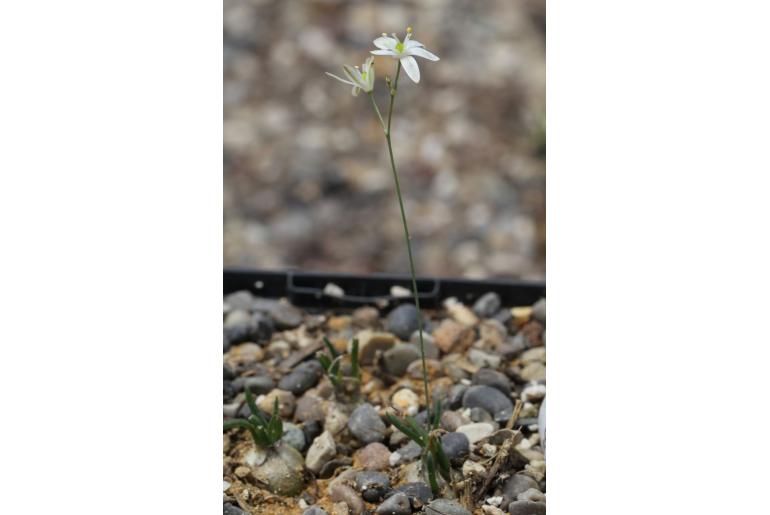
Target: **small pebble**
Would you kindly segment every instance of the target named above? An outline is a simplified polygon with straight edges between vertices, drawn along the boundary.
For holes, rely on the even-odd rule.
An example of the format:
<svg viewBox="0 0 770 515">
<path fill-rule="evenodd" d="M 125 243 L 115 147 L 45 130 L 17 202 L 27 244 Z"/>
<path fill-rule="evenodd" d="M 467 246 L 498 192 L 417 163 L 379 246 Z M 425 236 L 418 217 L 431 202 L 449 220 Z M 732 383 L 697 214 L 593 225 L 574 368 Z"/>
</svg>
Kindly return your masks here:
<svg viewBox="0 0 770 515">
<path fill-rule="evenodd" d="M 460 302 L 455 297 L 450 297 L 444 301 L 443 305 L 453 319 L 466 326 L 473 326 L 477 324 L 479 320 L 472 310 Z"/>
<path fill-rule="evenodd" d="M 499 355 L 486 352 L 472 347 L 468 353 L 468 360 L 475 365 L 479 367 L 483 367 L 496 368 L 500 366 L 502 359 Z"/>
<path fill-rule="evenodd" d="M 377 442 L 373 442 L 360 449 L 354 456 L 354 464 L 358 467 L 368 470 L 385 470 L 389 468 L 390 464 L 391 453 L 387 447 L 381 443 Z"/>
<path fill-rule="evenodd" d="M 383 353 L 383 366 L 388 373 L 395 376 L 402 376 L 406 371 L 409 365 L 413 362 L 420 359 L 420 352 L 418 348 L 411 344 L 398 344 Z"/>
<path fill-rule="evenodd" d="M 329 496 L 332 501 L 337 502 L 344 502 L 352 514 L 359 515 L 365 511 L 365 503 L 352 487 L 342 484 L 335 484 L 334 486 L 329 488 Z"/>
<path fill-rule="evenodd" d="M 453 464 L 457 465 L 461 464 L 468 455 L 470 451 L 470 443 L 468 438 L 464 433 L 456 432 L 452 432 L 443 435 L 441 438 L 442 447 L 447 457 Z"/>
<path fill-rule="evenodd" d="M 524 474 L 513 474 L 503 485 L 503 493 L 506 500 L 510 501 L 517 500 L 518 495 L 532 488 L 536 489 L 539 488 L 537 482 L 529 476 Z"/>
<path fill-rule="evenodd" d="M 225 503 L 223 506 L 223 515 L 248 515 L 247 513 L 238 507 L 233 505 L 229 503 Z"/>
<path fill-rule="evenodd" d="M 286 419 L 291 418 L 295 408 L 296 402 L 294 395 L 290 392 L 279 389 L 273 389 L 270 393 L 259 398 L 257 405 L 260 409 L 267 413 L 272 414 L 275 399 L 278 398 L 280 416 Z"/>
<path fill-rule="evenodd" d="M 324 428 L 332 434 L 335 435 L 340 433 L 347 425 L 349 421 L 349 417 L 345 412 L 341 406 L 336 403 L 329 403 L 327 406 L 327 411 L 324 420 Z"/>
<path fill-rule="evenodd" d="M 546 499 L 544 494 L 538 489 L 534 488 L 529 488 L 529 489 L 521 493 L 517 496 L 517 500 L 522 500 L 543 503 L 545 503 Z"/>
<path fill-rule="evenodd" d="M 480 422 L 482 423 L 474 423 L 461 426 L 455 430 L 457 432 L 465 434 L 468 439 L 470 444 L 474 444 L 485 437 L 491 435 L 494 430 L 494 426 L 490 423 Z"/>
<path fill-rule="evenodd" d="M 485 385 L 496 389 L 507 396 L 511 393 L 512 387 L 510 379 L 501 372 L 487 368 L 480 368 L 472 377 L 472 384 L 477 385 Z"/>
<path fill-rule="evenodd" d="M 305 466 L 310 470 L 316 473 L 320 472 L 323 465 L 336 455 L 336 444 L 331 434 L 326 431 L 315 439 L 308 450 L 305 460 Z"/>
<path fill-rule="evenodd" d="M 417 481 L 419 482 L 412 482 L 403 484 L 395 488 L 396 492 L 401 492 L 408 496 L 411 503 L 415 509 L 419 509 L 419 507 L 429 502 L 433 497 L 432 491 L 426 483 Z"/>
<path fill-rule="evenodd" d="M 355 438 L 364 443 L 380 442 L 385 438 L 386 427 L 374 407 L 367 403 L 357 407 L 351 415 L 348 421 L 347 426 Z"/>
<path fill-rule="evenodd" d="M 462 473 L 464 477 L 484 477 L 486 474 L 486 468 L 479 463 L 475 462 L 471 460 L 466 460 L 463 464 L 461 468 Z"/>
<path fill-rule="evenodd" d="M 432 335 L 436 346 L 445 353 L 451 353 L 455 352 L 460 353 L 465 351 L 472 344 L 475 337 L 473 329 L 450 319 L 444 319 L 434 331 Z"/>
<path fill-rule="evenodd" d="M 546 319 L 546 301 L 543 297 L 535 303 L 532 307 L 532 316 L 540 322 L 545 323 Z"/>
<path fill-rule="evenodd" d="M 390 312 L 387 316 L 385 323 L 385 330 L 396 335 L 400 339 L 406 341 L 410 338 L 411 334 L 418 329 L 419 321 L 419 313 L 414 304 L 401 304 Z"/>
<path fill-rule="evenodd" d="M 328 515 L 328 514 L 324 509 L 317 506 L 312 506 L 303 511 L 303 515 Z"/>
<path fill-rule="evenodd" d="M 411 390 L 405 388 L 397 391 L 393 396 L 391 400 L 393 406 L 402 414 L 413 416 L 419 411 L 419 396 Z"/>
<path fill-rule="evenodd" d="M 510 515 L 546 515 L 546 505 L 543 503 L 527 501 L 526 500 L 520 501 L 518 500 L 511 503 L 508 508 Z"/>
<path fill-rule="evenodd" d="M 323 368 L 318 361 L 313 360 L 304 362 L 295 367 L 290 373 L 284 376 L 278 384 L 278 388 L 292 392 L 295 395 L 300 395 L 317 384 L 323 374 Z"/>
<path fill-rule="evenodd" d="M 425 513 L 429 515 L 471 515 L 471 512 L 465 508 L 456 501 L 445 499 L 437 499 L 430 502 L 425 508 Z"/>
<path fill-rule="evenodd" d="M 300 452 L 304 452 L 307 445 L 305 434 L 301 428 L 289 422 L 283 422 L 283 432 L 282 441 L 298 450 Z"/>
<path fill-rule="evenodd" d="M 375 513 L 378 515 L 410 515 L 412 512 L 411 504 L 407 495 L 401 492 L 397 492 L 383 501 L 381 505 L 376 509 Z"/>
<path fill-rule="evenodd" d="M 484 385 L 475 385 L 468 388 L 463 397 L 463 406 L 468 408 L 479 407 L 484 409 L 492 415 L 495 421 L 502 422 L 507 422 L 511 416 L 513 411 L 513 404 L 512 400 L 497 389 Z"/>
<path fill-rule="evenodd" d="M 397 341 L 393 334 L 384 332 L 377 332 L 367 329 L 357 333 L 356 337 L 359 343 L 359 362 L 363 365 L 370 365 L 378 352 L 384 352 L 393 347 Z"/>
<path fill-rule="evenodd" d="M 505 515 L 505 512 L 499 508 L 494 506 L 489 505 L 485 505 L 483 506 L 482 507 L 482 512 L 486 515 Z"/>
<path fill-rule="evenodd" d="M 368 502 L 379 502 L 383 497 L 390 487 L 389 478 L 385 473 L 374 471 L 362 471 L 356 474 L 355 479 L 356 486 L 361 493 L 364 500 Z"/>
<path fill-rule="evenodd" d="M 501 306 L 501 300 L 498 294 L 494 292 L 488 292 L 477 299 L 473 306 L 473 311 L 480 317 L 485 318 L 489 318 L 495 315 L 499 310 Z"/>
</svg>

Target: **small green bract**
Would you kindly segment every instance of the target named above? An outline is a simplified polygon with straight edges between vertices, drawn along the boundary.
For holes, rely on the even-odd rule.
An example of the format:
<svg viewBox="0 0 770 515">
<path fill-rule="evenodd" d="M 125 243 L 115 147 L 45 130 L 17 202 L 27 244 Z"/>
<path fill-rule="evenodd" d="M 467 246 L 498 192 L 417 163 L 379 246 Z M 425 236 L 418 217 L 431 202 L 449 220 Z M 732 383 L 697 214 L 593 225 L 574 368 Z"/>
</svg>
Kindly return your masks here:
<svg viewBox="0 0 770 515">
<path fill-rule="evenodd" d="M 239 428 L 247 429 L 251 434 L 255 444 L 259 447 L 267 448 L 271 447 L 280 440 L 283 434 L 283 424 L 279 414 L 279 405 L 277 397 L 274 401 L 273 411 L 270 420 L 266 420 L 254 401 L 254 398 L 248 386 L 245 391 L 247 403 L 252 415 L 247 419 L 233 419 L 224 421 L 224 429 Z"/>
</svg>

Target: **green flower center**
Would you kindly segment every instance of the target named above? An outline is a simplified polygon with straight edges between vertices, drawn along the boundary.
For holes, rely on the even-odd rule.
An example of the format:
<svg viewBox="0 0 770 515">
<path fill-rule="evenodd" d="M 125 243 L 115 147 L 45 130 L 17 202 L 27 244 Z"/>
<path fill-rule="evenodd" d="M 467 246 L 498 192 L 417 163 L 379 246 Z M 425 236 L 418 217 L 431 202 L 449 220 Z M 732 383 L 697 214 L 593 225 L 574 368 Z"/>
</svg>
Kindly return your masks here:
<svg viewBox="0 0 770 515">
<path fill-rule="evenodd" d="M 404 49 L 404 43 L 402 42 L 398 42 L 395 47 L 395 50 L 399 53 L 403 53 Z"/>
</svg>

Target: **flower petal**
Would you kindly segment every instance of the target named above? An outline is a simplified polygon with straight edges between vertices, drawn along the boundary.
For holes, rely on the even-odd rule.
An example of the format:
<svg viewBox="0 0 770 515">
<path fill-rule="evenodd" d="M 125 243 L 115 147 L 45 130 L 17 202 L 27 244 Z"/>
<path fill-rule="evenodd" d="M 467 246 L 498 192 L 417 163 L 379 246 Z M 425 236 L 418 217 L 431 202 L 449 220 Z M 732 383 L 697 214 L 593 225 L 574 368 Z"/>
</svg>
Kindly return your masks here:
<svg viewBox="0 0 770 515">
<path fill-rule="evenodd" d="M 414 57 L 407 56 L 400 59 L 401 64 L 407 74 L 414 83 L 419 83 L 420 79 L 420 73 L 418 65 Z"/>
<path fill-rule="evenodd" d="M 440 58 L 423 48 L 413 48 L 408 51 L 412 55 L 422 57 L 431 61 L 438 61 Z"/>
<path fill-rule="evenodd" d="M 405 46 L 406 49 L 410 49 L 420 47 L 424 47 L 424 45 L 418 41 L 414 40 L 410 40 L 406 41 Z"/>
<path fill-rule="evenodd" d="M 347 80 L 341 78 L 331 73 L 327 72 L 325 72 L 327 75 L 338 80 L 339 81 L 349 85 L 354 85 L 353 83 Z"/>
<path fill-rule="evenodd" d="M 374 45 L 380 49 L 391 50 L 395 49 L 397 42 L 395 39 L 388 37 L 383 36 L 377 38 L 373 41 Z"/>
<path fill-rule="evenodd" d="M 398 55 L 394 50 L 388 50 L 382 49 L 384 50 L 374 50 L 370 52 L 370 53 L 374 55 L 389 56 L 394 56 L 394 57 Z"/>
<path fill-rule="evenodd" d="M 355 86 L 352 88 L 352 92 L 351 92 L 354 97 L 357 97 L 360 90 L 361 89 L 357 86 Z"/>
</svg>

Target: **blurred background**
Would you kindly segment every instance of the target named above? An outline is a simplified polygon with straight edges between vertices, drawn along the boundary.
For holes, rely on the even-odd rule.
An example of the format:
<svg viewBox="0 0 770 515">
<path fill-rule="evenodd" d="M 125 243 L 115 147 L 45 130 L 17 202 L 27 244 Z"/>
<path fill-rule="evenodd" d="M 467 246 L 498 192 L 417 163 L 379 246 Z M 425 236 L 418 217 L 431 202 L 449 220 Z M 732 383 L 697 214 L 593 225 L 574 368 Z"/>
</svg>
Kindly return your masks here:
<svg viewBox="0 0 770 515">
<path fill-rule="evenodd" d="M 413 37 L 442 59 L 436 63 L 419 58 L 421 84 L 413 84 L 402 72 L 393 120 L 393 144 L 413 240 L 418 275 L 543 279 L 545 272 L 545 0 L 424 0 L 402 1 L 301 0 L 224 0 L 224 265 L 360 273 L 387 272 L 408 273 L 408 261 L 384 138 L 365 95 L 353 98 L 348 87 L 324 75 L 325 70 L 342 76 L 340 64 L 360 65 L 374 47 L 371 41 L 382 32 L 403 34 L 408 24 L 414 28 Z M 388 107 L 383 77 L 395 72 L 396 60 L 377 56 L 375 63 L 378 80 L 375 90 L 382 110 Z"/>
</svg>

